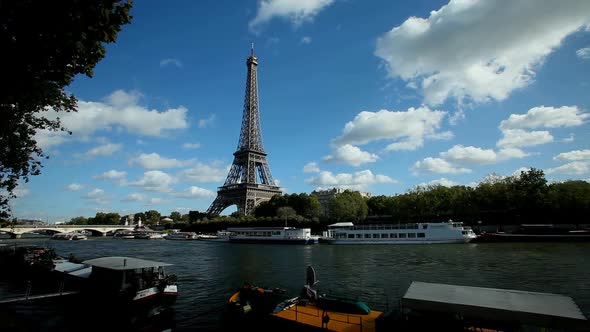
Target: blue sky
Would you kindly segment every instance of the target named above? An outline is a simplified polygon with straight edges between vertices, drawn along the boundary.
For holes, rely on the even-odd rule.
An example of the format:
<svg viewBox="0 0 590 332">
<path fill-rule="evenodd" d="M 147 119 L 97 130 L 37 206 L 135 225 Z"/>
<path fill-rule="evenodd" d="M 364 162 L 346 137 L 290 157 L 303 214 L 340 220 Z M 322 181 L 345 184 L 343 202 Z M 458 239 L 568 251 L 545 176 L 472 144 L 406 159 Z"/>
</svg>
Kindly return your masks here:
<svg viewBox="0 0 590 332">
<path fill-rule="evenodd" d="M 41 175 L 16 189 L 19 198 L 10 203 L 17 217 L 59 221 L 78 216 L 92 216 L 99 211 L 125 214 L 154 209 L 166 215 L 173 211 L 206 210 L 224 181 L 238 143 L 246 76 L 246 61 L 252 41 L 259 61 L 258 74 L 263 142 L 272 173 L 287 193 L 310 192 L 318 188 L 344 187 L 392 196 L 423 184 L 474 185 L 492 173 L 507 176 L 529 166 L 545 170 L 548 180 L 590 179 L 590 1 L 450 1 L 273 0 L 223 1 L 134 2 L 132 23 L 124 27 L 115 44 L 108 45 L 106 57 L 96 66 L 93 78 L 79 76 L 68 89 L 79 98 L 79 113 L 59 115 L 73 136 L 39 131 L 37 140 L 49 156 Z"/>
</svg>

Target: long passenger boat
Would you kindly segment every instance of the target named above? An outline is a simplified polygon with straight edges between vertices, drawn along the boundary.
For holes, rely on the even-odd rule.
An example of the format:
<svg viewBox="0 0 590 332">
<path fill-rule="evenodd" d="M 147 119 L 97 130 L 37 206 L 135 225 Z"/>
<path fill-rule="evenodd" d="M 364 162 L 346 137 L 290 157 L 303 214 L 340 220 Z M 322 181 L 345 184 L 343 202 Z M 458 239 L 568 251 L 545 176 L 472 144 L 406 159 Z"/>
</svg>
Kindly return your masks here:
<svg viewBox="0 0 590 332">
<path fill-rule="evenodd" d="M 313 244 L 318 243 L 319 236 L 311 235 L 311 228 L 279 227 L 243 227 L 241 228 L 228 228 L 226 232 L 230 232 L 229 238 L 229 242 L 246 243 L 274 243 L 297 244 Z"/>
<path fill-rule="evenodd" d="M 322 240 L 322 242 L 333 244 L 424 244 L 447 243 L 466 243 L 478 237 L 469 227 L 465 227 L 461 222 L 454 222 L 450 219 L 448 222 L 434 223 L 387 224 L 371 225 L 353 225 L 352 223 L 331 225 Z"/>
</svg>

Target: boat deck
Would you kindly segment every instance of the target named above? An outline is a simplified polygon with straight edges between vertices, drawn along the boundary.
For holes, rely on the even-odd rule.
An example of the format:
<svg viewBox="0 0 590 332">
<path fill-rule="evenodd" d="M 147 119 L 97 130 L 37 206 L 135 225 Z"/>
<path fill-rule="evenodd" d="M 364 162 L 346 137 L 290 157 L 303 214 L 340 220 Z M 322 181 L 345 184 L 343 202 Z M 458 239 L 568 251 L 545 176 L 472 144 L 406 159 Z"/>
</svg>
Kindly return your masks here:
<svg viewBox="0 0 590 332">
<path fill-rule="evenodd" d="M 273 316 L 313 327 L 330 331 L 349 332 L 372 332 L 376 331 L 376 320 L 383 312 L 372 310 L 368 315 L 348 314 L 321 309 L 311 304 L 305 306 L 299 305 L 294 305 L 277 313 L 272 314 Z"/>
</svg>

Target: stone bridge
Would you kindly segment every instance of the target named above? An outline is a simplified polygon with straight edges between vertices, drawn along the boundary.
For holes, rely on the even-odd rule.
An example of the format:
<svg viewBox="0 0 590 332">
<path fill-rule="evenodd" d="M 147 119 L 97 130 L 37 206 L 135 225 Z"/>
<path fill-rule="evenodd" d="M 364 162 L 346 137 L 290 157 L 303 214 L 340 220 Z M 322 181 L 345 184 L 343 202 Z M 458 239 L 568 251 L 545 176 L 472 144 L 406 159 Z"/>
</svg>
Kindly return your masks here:
<svg viewBox="0 0 590 332">
<path fill-rule="evenodd" d="M 43 231 L 51 233 L 66 233 L 86 230 L 87 231 L 91 231 L 93 235 L 97 234 L 105 236 L 110 232 L 115 232 L 119 230 L 134 230 L 135 226 L 115 225 L 42 225 L 30 226 L 19 225 L 15 226 L 0 228 L 0 232 L 4 232 L 8 234 L 13 238 L 20 238 L 24 233 L 39 232 Z"/>
</svg>

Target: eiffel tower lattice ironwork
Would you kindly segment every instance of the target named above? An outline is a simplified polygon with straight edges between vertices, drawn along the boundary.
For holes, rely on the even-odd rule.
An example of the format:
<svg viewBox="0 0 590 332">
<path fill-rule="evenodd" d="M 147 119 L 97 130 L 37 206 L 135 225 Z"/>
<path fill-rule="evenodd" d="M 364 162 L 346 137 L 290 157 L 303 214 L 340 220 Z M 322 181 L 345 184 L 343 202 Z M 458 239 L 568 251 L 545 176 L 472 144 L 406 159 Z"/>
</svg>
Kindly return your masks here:
<svg viewBox="0 0 590 332">
<path fill-rule="evenodd" d="M 271 174 L 262 143 L 260 123 L 257 76 L 258 59 L 254 56 L 253 47 L 247 61 L 247 67 L 248 71 L 243 114 L 240 136 L 237 150 L 234 154 L 234 159 L 228 175 L 223 185 L 218 188 L 218 195 L 207 211 L 210 214 L 217 215 L 231 205 L 237 205 L 237 211 L 245 215 L 249 215 L 253 213 L 255 207 L 262 202 L 270 200 L 275 194 L 281 194 L 281 190 L 276 184 Z"/>
</svg>

